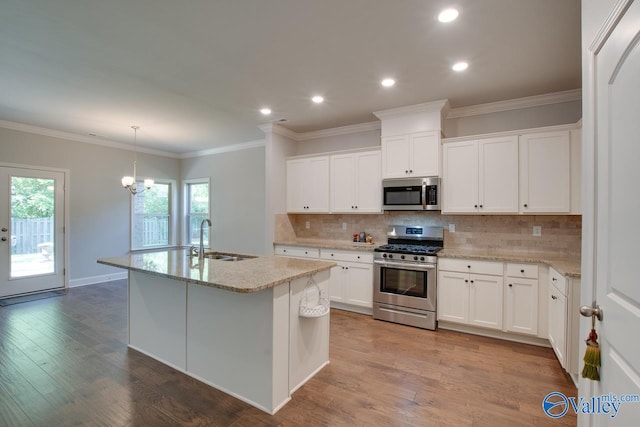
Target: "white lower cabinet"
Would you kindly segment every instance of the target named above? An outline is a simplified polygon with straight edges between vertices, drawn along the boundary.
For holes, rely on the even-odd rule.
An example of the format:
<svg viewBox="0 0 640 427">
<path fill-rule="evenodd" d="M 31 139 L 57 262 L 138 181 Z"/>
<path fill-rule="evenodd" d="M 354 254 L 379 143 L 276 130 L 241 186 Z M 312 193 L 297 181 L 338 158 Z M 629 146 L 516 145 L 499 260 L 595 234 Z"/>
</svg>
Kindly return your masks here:
<svg viewBox="0 0 640 427">
<path fill-rule="evenodd" d="M 336 262 L 338 266 L 332 267 L 329 285 L 329 298 L 333 307 L 357 312 L 371 314 L 373 303 L 373 253 L 362 251 L 339 250 L 283 245 L 275 245 L 275 255 L 297 258 L 322 259 Z"/>
<path fill-rule="evenodd" d="M 493 329 L 502 329 L 503 312 L 503 288 L 502 263 L 482 261 L 453 259 L 440 259 L 439 264 L 438 289 L 438 320 L 452 322 Z"/>
<path fill-rule="evenodd" d="M 339 264 L 331 270 L 330 287 L 330 298 L 331 302 L 340 304 L 341 309 L 343 304 L 365 308 L 368 313 L 372 309 L 373 291 L 373 254 L 364 252 L 320 249 L 320 258 L 324 260 L 330 260 Z"/>
<path fill-rule="evenodd" d="M 519 333 L 536 336 L 538 333 L 538 313 L 539 309 L 538 300 L 538 266 L 533 264 L 511 264 L 506 264 L 506 271 L 505 278 L 506 282 L 504 299 L 505 301 L 505 331 Z"/>
</svg>

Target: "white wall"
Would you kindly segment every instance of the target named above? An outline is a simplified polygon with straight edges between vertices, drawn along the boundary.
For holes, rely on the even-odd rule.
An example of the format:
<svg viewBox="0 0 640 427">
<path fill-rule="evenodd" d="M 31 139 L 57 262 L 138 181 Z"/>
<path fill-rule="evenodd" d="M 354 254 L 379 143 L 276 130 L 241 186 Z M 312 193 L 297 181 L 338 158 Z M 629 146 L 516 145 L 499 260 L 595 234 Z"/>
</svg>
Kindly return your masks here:
<svg viewBox="0 0 640 427">
<path fill-rule="evenodd" d="M 582 118 L 581 101 L 566 102 L 499 112 L 462 117 L 445 120 L 444 134 L 446 138 L 515 130 L 576 123 Z"/>
<path fill-rule="evenodd" d="M 211 248 L 217 250 L 253 254 L 264 254 L 265 243 L 265 147 L 258 147 L 193 158 L 183 159 L 181 165 L 181 179 L 210 178 L 212 211 L 210 216 L 212 221 L 210 244 Z"/>
<path fill-rule="evenodd" d="M 0 161 L 10 163 L 70 170 L 69 185 L 69 227 L 67 231 L 69 240 L 69 269 L 68 273 L 70 285 L 85 283 L 98 276 L 122 272 L 121 270 L 95 263 L 98 258 L 122 255 L 129 251 L 130 195 L 120 184 L 122 176 L 132 174 L 133 153 L 125 150 L 67 140 L 20 131 L 0 128 Z M 138 175 L 179 180 L 179 160 L 160 156 L 138 153 Z"/>
<path fill-rule="evenodd" d="M 314 154 L 346 150 L 364 148 L 380 148 L 381 143 L 380 134 L 380 129 L 356 133 L 341 135 L 319 138 L 297 142 L 297 148 L 296 155 L 301 155 Z"/>
</svg>

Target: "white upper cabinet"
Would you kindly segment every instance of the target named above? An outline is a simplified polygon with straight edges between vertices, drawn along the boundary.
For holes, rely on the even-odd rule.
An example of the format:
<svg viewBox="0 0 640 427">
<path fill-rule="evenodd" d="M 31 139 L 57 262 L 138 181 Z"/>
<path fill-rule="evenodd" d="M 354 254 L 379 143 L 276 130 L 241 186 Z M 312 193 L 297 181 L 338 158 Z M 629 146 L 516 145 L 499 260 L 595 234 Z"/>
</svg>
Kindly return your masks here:
<svg viewBox="0 0 640 427">
<path fill-rule="evenodd" d="M 415 132 L 410 134 L 382 137 L 382 178 L 400 178 L 409 177 L 440 176 L 440 135 L 438 131 L 430 131 L 426 132 Z"/>
<path fill-rule="evenodd" d="M 518 213 L 518 141 L 517 136 L 500 137 L 450 143 L 444 144 L 443 153 L 443 213 Z"/>
<path fill-rule="evenodd" d="M 570 135 L 569 130 L 531 134 L 520 135 L 520 213 L 569 213 L 571 206 L 571 166 Z"/>
<path fill-rule="evenodd" d="M 381 165 L 380 150 L 363 152 L 333 155 L 330 160 L 331 192 L 331 213 L 381 213 Z"/>
<path fill-rule="evenodd" d="M 320 156 L 308 158 L 287 160 L 287 211 L 291 213 L 329 213 L 329 156 Z"/>
</svg>

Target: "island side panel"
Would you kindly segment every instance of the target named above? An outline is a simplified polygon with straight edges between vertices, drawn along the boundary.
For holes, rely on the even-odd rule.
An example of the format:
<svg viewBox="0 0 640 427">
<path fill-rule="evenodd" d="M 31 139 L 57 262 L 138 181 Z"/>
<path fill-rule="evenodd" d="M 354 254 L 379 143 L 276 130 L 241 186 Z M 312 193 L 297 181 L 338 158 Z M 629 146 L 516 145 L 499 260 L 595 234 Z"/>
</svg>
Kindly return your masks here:
<svg viewBox="0 0 640 427">
<path fill-rule="evenodd" d="M 186 283 L 133 271 L 129 271 L 129 346 L 150 356 L 168 365 L 183 371 L 186 369 Z"/>
<path fill-rule="evenodd" d="M 281 334 L 288 331 L 274 331 L 274 288 L 252 293 L 238 293 L 189 283 L 187 301 L 187 370 L 189 374 L 268 413 L 273 413 L 288 400 L 288 391 L 285 382 L 281 388 L 285 390 L 274 394 L 274 357 L 285 359 L 288 366 L 288 351 L 281 348 L 274 349 L 274 333 Z M 289 284 L 282 284 L 277 287 L 285 287 L 287 300 Z M 277 394 L 283 402 L 277 402 Z"/>
<path fill-rule="evenodd" d="M 299 316 L 299 305 L 309 281 L 309 277 L 305 277 L 291 281 L 290 328 L 290 351 L 289 382 L 290 392 L 292 393 L 304 384 L 329 362 L 329 330 L 330 314 L 317 318 L 305 318 Z M 313 278 L 320 288 L 324 297 L 328 299 L 330 270 L 326 270 L 313 275 Z"/>
</svg>

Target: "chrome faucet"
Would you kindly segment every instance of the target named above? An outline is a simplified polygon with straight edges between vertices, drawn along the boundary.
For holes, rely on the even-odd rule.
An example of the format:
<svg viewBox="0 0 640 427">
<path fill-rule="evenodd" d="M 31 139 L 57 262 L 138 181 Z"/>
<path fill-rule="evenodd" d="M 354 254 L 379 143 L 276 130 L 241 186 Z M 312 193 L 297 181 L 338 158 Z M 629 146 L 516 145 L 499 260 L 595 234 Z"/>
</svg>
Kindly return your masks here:
<svg viewBox="0 0 640 427">
<path fill-rule="evenodd" d="M 198 255 L 199 262 L 203 261 L 204 259 L 204 248 L 203 237 L 204 229 L 204 225 L 206 222 L 210 228 L 212 225 L 212 223 L 210 219 L 205 219 L 201 222 L 200 229 L 200 239 Z"/>
</svg>

